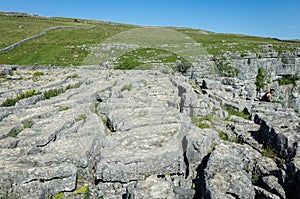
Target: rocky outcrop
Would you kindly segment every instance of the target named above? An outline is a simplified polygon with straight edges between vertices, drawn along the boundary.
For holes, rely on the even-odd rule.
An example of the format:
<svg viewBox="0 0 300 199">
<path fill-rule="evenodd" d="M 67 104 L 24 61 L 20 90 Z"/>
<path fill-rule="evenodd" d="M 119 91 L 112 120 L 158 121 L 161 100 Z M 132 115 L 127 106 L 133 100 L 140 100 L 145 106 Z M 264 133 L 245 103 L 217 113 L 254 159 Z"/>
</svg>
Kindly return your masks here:
<svg viewBox="0 0 300 199">
<path fill-rule="evenodd" d="M 100 70 L 97 66 L 64 68 L 54 67 L 17 67 L 3 66 L 1 81 L 0 102 L 17 99 L 16 103 L 10 107 L 0 106 L 0 160 L 0 197 L 36 198 L 167 198 L 299 198 L 299 141 L 299 115 L 291 109 L 283 108 L 280 104 L 255 101 L 255 86 L 253 80 L 244 80 L 233 78 L 198 78 L 191 80 L 179 74 L 174 75 L 164 74 L 158 71 L 132 71 Z M 16 74 L 22 78 L 15 80 L 7 80 L 7 76 Z M 30 92 L 35 95 L 25 95 L 26 91 L 33 89 L 40 92 Z"/>
</svg>

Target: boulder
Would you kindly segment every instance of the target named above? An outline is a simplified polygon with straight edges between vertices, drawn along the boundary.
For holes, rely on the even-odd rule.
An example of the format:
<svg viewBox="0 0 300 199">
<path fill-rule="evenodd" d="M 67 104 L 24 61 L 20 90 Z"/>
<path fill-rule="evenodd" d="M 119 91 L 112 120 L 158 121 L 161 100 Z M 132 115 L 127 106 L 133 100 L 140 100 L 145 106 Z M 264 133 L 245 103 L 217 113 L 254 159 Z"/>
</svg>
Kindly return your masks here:
<svg viewBox="0 0 300 199">
<path fill-rule="evenodd" d="M 257 152 L 250 148 L 246 149 L 241 145 L 233 143 L 222 143 L 216 146 L 214 150 L 209 157 L 207 164 L 207 166 L 204 171 L 204 180 L 205 182 L 202 187 L 203 198 L 255 198 L 255 192 L 251 180 L 252 171 L 255 157 Z"/>
</svg>

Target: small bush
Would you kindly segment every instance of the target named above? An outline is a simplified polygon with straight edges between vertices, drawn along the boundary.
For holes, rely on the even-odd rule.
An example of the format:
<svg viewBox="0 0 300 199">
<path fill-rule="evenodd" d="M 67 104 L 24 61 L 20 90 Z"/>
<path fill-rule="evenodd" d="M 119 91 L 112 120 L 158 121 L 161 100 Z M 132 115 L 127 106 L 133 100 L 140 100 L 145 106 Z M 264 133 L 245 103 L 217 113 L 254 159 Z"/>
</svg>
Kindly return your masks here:
<svg viewBox="0 0 300 199">
<path fill-rule="evenodd" d="M 266 74 L 266 72 L 264 68 L 260 67 L 258 70 L 258 73 L 257 73 L 255 85 L 256 85 L 256 90 L 258 91 L 263 88 L 266 84 L 264 82 L 264 78 Z"/>
<path fill-rule="evenodd" d="M 238 75 L 239 71 L 239 70 L 233 67 L 228 63 L 223 63 L 222 61 L 217 65 L 219 73 L 219 74 L 224 77 L 236 77 Z"/>
<path fill-rule="evenodd" d="M 299 76 L 289 75 L 285 75 L 284 77 L 283 75 L 279 82 L 279 85 L 287 85 L 292 84 L 293 86 L 297 86 L 297 82 L 300 78 Z"/>
</svg>

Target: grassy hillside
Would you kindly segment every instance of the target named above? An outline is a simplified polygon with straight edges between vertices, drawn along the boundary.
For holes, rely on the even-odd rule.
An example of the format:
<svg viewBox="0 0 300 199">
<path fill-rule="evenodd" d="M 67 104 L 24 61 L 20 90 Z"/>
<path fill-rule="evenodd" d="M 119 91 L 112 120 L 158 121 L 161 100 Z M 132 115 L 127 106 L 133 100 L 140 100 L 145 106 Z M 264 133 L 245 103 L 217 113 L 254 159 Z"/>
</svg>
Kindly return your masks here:
<svg viewBox="0 0 300 199">
<path fill-rule="evenodd" d="M 87 47 L 99 43 L 105 39 L 118 33 L 134 27 L 135 26 L 121 24 L 87 20 L 79 20 L 64 18 L 48 18 L 29 16 L 22 17 L 10 16 L 6 16 L 3 12 L 0 15 L 0 27 L 3 35 L 0 48 L 6 47 L 16 42 L 39 33 L 51 27 L 64 26 L 75 26 L 78 28 L 71 28 L 55 30 L 48 33 L 42 37 L 24 44 L 6 53 L 0 54 L 0 64 L 40 65 L 59 65 L 63 66 L 76 65 L 80 65 L 81 63 L 89 52 Z"/>
<path fill-rule="evenodd" d="M 18 47 L 9 52 L 0 54 L 0 64 L 25 65 L 58 65 L 62 66 L 81 65 L 83 61 L 90 52 L 92 47 L 110 37 L 121 32 L 137 27 L 138 26 L 89 20 L 64 18 L 49 18 L 26 15 L 22 16 L 8 16 L 7 13 L 0 13 L 0 20 L 1 36 L 0 49 L 31 36 L 38 34 L 47 29 L 52 27 L 63 26 L 75 26 L 75 28 L 70 28 L 55 30 L 48 33 L 40 38 L 33 40 Z M 280 52 L 289 51 L 294 51 L 300 47 L 300 43 L 279 41 L 275 39 L 242 35 L 226 34 L 219 34 L 195 29 L 183 28 L 170 28 L 185 34 L 201 44 L 205 48 L 207 52 L 216 56 L 222 56 L 225 52 L 238 53 L 245 57 L 250 53 L 258 53 L 270 50 L 263 47 L 271 44 L 272 49 Z M 148 59 L 147 54 L 143 53 L 144 59 Z M 166 53 L 158 50 L 156 54 Z M 161 60 L 163 62 L 169 59 Z M 149 57 L 153 56 L 152 53 Z"/>
<path fill-rule="evenodd" d="M 181 28 L 176 30 L 181 32 L 189 36 L 199 43 L 202 43 L 203 47 L 211 54 L 218 55 L 222 54 L 227 51 L 233 53 L 239 52 L 242 54 L 246 55 L 247 53 L 251 53 L 266 52 L 265 45 L 271 45 L 274 50 L 279 52 L 290 51 L 295 51 L 295 49 L 300 47 L 300 42 L 294 41 L 295 42 L 284 41 L 280 41 L 277 39 L 261 37 L 250 36 L 246 35 L 234 34 L 227 34 L 213 33 L 203 34 L 203 32 L 195 29 L 191 29 Z"/>
</svg>

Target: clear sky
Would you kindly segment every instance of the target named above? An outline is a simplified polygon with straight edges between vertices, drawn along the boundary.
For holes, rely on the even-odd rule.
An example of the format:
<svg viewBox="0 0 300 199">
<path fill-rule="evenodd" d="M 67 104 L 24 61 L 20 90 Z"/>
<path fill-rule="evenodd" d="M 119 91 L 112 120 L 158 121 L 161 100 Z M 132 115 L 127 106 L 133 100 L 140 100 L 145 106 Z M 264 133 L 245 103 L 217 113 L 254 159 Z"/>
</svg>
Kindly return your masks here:
<svg viewBox="0 0 300 199">
<path fill-rule="evenodd" d="M 107 1 L 99 0 L 0 0 L 0 11 L 16 11 L 45 16 L 55 16 L 92 19 L 117 22 L 140 25 L 169 26 L 189 27 L 198 28 L 220 33 L 237 33 L 257 36 L 274 37 L 282 39 L 300 39 L 300 0 L 105 0 Z"/>
</svg>

